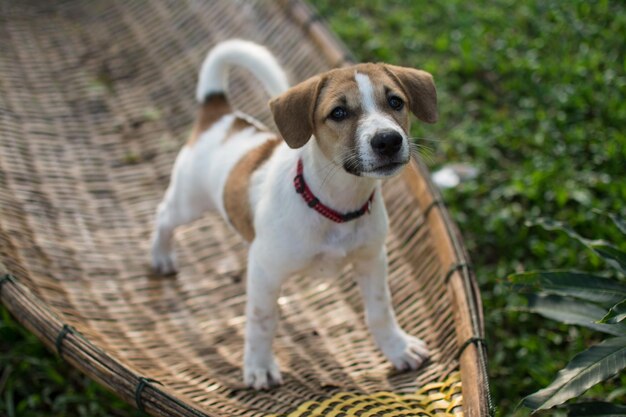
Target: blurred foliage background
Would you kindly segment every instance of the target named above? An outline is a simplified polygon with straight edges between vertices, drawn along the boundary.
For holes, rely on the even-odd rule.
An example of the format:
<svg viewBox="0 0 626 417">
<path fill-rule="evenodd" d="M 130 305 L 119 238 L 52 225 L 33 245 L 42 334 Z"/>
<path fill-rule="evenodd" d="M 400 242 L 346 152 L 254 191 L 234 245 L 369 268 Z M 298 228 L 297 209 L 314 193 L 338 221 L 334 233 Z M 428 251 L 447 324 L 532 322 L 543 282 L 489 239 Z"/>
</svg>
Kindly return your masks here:
<svg viewBox="0 0 626 417">
<path fill-rule="evenodd" d="M 564 221 L 586 237 L 604 237 L 626 247 L 609 220 L 592 212 L 593 208 L 626 215 L 626 5 L 622 0 L 557 0 L 397 1 L 315 0 L 313 4 L 360 61 L 381 61 L 424 69 L 435 75 L 440 103 L 440 123 L 430 126 L 415 124 L 413 133 L 434 150 L 428 163 L 433 170 L 448 162 L 464 162 L 479 168 L 479 177 L 444 192 L 445 200 L 465 239 L 480 283 L 485 310 L 493 396 L 500 416 L 527 416 L 528 409 L 514 409 L 522 397 L 548 384 L 574 354 L 599 340 L 589 331 L 559 324 L 513 308 L 522 301 L 503 280 L 514 271 L 563 267 L 591 270 L 602 270 L 602 261 L 564 236 L 525 226 L 524 222 L 542 216 Z M 0 334 L 0 416 L 137 416 L 141 415 L 60 361 L 1 309 Z M 589 391 L 585 397 L 626 403 L 626 376 L 622 375 Z"/>
</svg>

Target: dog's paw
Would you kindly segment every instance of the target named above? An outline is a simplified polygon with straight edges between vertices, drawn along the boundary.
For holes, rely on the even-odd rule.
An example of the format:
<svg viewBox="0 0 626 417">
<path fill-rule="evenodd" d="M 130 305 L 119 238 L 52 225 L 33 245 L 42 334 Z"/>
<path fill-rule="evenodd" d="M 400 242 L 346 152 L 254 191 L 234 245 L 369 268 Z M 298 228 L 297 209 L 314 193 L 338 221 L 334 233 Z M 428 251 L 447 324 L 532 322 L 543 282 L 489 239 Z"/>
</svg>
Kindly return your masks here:
<svg viewBox="0 0 626 417">
<path fill-rule="evenodd" d="M 244 366 L 244 382 L 249 387 L 258 390 L 266 390 L 272 387 L 280 385 L 283 383 L 281 373 L 273 357 L 264 363 L 256 363 L 252 364 L 246 363 Z"/>
<path fill-rule="evenodd" d="M 424 341 L 416 337 L 411 336 L 403 332 L 399 332 L 396 336 L 385 341 L 381 348 L 386 357 L 391 361 L 395 368 L 401 371 L 412 370 L 417 370 L 429 357 L 429 352 Z"/>
<path fill-rule="evenodd" d="M 177 271 L 175 259 L 173 253 L 169 252 L 161 251 L 157 249 L 153 249 L 152 254 L 152 259 L 151 264 L 152 268 L 157 274 L 164 275 L 168 275 L 175 274 Z"/>
</svg>

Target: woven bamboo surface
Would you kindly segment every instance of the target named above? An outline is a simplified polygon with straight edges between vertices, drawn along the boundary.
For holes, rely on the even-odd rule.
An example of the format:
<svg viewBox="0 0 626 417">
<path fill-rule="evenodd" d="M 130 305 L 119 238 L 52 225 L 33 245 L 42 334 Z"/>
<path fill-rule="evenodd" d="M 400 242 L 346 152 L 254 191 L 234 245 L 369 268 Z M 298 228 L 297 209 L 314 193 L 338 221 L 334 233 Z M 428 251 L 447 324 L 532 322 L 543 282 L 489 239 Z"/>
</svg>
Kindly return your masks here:
<svg viewBox="0 0 626 417">
<path fill-rule="evenodd" d="M 29 0 L 0 3 L 0 299 L 16 317 L 71 364 L 152 415 L 219 416 L 244 415 L 456 415 L 483 416 L 489 412 L 484 346 L 473 338 L 483 338 L 480 299 L 460 240 L 422 164 L 415 164 L 383 187 L 391 223 L 388 239 L 390 284 L 399 321 L 408 332 L 426 340 L 433 359 L 418 372 L 396 373 L 375 347 L 365 327 L 360 298 L 349 268 L 339 277 L 325 280 L 296 277 L 288 281 L 280 299 L 281 317 L 275 348 L 286 385 L 268 392 L 254 392 L 243 387 L 241 372 L 244 321 L 246 245 L 216 216 L 210 215 L 178 231 L 176 241 L 180 270 L 176 277 L 153 277 L 148 268 L 149 239 L 156 206 L 165 191 L 174 159 L 190 130 L 196 108 L 193 98 L 197 70 L 208 49 L 219 41 L 238 36 L 268 45 L 296 82 L 349 60 L 345 50 L 301 2 L 237 1 L 111 1 L 71 0 L 51 2 Z M 233 71 L 229 90 L 236 106 L 271 125 L 266 96 L 245 72 Z"/>
</svg>

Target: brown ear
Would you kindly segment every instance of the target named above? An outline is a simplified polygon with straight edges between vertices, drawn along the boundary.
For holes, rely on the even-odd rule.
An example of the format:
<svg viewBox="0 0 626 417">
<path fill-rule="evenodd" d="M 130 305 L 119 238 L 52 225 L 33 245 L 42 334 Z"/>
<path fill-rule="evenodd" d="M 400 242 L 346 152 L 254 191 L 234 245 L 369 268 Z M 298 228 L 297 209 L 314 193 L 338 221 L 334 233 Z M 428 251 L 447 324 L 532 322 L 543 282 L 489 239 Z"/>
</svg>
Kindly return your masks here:
<svg viewBox="0 0 626 417">
<path fill-rule="evenodd" d="M 272 99 L 269 103 L 275 123 L 280 133 L 290 148 L 299 148 L 308 142 L 313 133 L 314 127 L 314 114 L 317 98 L 322 85 L 322 79 L 319 75 L 305 81 L 291 88 L 281 95 Z"/>
<path fill-rule="evenodd" d="M 397 80 L 409 98 L 409 107 L 412 113 L 421 120 L 428 123 L 435 123 L 438 118 L 436 88 L 431 74 L 421 70 L 384 64 L 385 68 L 391 76 Z"/>
</svg>

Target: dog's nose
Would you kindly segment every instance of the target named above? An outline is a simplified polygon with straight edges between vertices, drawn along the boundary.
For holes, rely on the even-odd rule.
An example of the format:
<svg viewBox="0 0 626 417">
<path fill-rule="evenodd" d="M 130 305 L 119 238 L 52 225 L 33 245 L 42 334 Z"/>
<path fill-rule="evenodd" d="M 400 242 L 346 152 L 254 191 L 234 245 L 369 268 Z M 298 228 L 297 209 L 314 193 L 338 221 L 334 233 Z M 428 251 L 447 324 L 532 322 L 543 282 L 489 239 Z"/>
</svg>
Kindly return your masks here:
<svg viewBox="0 0 626 417">
<path fill-rule="evenodd" d="M 402 136 L 398 132 L 394 131 L 384 131 L 375 135 L 371 141 L 371 145 L 373 149 L 378 155 L 387 157 L 392 156 L 397 153 L 400 149 L 402 145 Z"/>
</svg>

